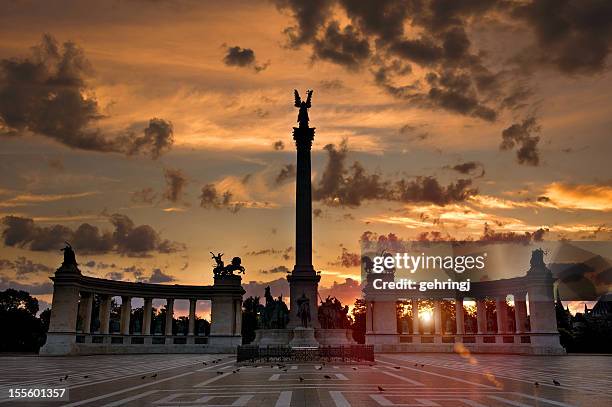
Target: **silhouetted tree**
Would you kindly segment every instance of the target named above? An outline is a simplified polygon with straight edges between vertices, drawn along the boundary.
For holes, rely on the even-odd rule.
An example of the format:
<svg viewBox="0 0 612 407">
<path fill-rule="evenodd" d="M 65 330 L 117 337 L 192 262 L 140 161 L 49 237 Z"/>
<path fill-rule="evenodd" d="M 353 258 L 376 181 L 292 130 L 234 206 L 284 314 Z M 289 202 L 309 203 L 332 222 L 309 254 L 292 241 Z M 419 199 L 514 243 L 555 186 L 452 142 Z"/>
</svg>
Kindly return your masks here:
<svg viewBox="0 0 612 407">
<path fill-rule="evenodd" d="M 366 303 L 364 299 L 356 299 L 354 303 L 354 307 L 352 311 L 353 320 L 352 329 L 353 339 L 358 343 L 363 344 L 365 343 L 366 321 Z"/>
<path fill-rule="evenodd" d="M 36 317 L 39 307 L 37 299 L 32 297 L 25 291 L 19 291 L 12 289 L 8 289 L 0 293 L 0 333 L 0 352 L 37 352 L 44 343 L 46 338 L 45 331 L 40 319 Z"/>
</svg>

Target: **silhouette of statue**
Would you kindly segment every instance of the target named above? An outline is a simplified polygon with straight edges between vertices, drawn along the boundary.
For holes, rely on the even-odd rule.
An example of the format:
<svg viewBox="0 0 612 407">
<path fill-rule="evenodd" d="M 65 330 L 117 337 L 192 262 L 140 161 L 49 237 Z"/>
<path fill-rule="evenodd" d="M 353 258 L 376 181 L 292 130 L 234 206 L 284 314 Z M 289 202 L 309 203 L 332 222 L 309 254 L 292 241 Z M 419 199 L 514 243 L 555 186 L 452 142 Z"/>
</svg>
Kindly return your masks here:
<svg viewBox="0 0 612 407">
<path fill-rule="evenodd" d="M 311 319 L 310 311 L 309 300 L 303 292 L 301 297 L 297 299 L 297 303 L 298 309 L 297 315 L 300 319 L 303 328 L 307 328 L 309 323 Z"/>
<path fill-rule="evenodd" d="M 215 260 L 216 264 L 217 265 L 213 268 L 213 272 L 215 276 L 217 276 L 223 274 L 224 268 L 225 270 L 224 262 L 222 259 L 223 253 L 218 253 L 216 256 L 213 252 L 209 252 L 212 254 L 212 258 Z"/>
<path fill-rule="evenodd" d="M 233 275 L 233 272 L 236 271 L 241 274 L 245 274 L 245 268 L 241 264 L 241 257 L 234 257 L 229 265 L 225 266 L 222 259 L 223 253 L 219 253 L 216 255 L 211 251 L 212 257 L 216 263 L 215 267 L 213 269 L 213 274 L 216 276 L 226 276 Z"/>
<path fill-rule="evenodd" d="M 286 305 L 282 299 L 282 295 L 275 300 L 270 291 L 270 287 L 268 285 L 265 289 L 265 295 L 266 303 L 261 314 L 261 325 L 266 329 L 284 329 L 289 321 L 289 311 Z"/>
<path fill-rule="evenodd" d="M 313 91 L 308 89 L 307 93 L 307 97 L 306 101 L 302 101 L 299 94 L 297 90 L 294 89 L 295 103 L 295 107 L 299 108 L 299 111 L 297 121 L 299 124 L 299 128 L 308 128 L 309 118 L 308 114 L 308 110 L 311 106 L 311 99 Z"/>
<path fill-rule="evenodd" d="M 236 271 L 241 274 L 245 274 L 245 269 L 241 264 L 241 258 L 239 257 L 234 257 L 231 262 L 231 264 L 225 267 L 224 272 L 229 275 L 233 275 L 233 272 Z"/>
<path fill-rule="evenodd" d="M 64 252 L 64 254 L 63 252 L 64 257 L 62 265 L 65 266 L 73 265 L 76 266 L 78 265 L 76 261 L 75 253 L 71 245 L 67 242 L 65 242 L 67 246 L 60 250 Z"/>
</svg>

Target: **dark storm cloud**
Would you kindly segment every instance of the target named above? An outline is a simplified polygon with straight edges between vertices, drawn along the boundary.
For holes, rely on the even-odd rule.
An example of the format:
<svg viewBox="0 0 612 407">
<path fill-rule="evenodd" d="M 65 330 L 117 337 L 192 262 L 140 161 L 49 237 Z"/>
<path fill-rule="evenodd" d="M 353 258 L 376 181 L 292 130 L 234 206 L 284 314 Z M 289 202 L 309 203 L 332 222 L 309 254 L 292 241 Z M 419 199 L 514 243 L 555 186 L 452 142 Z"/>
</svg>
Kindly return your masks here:
<svg viewBox="0 0 612 407">
<path fill-rule="evenodd" d="M 569 74 L 588 74 L 604 70 L 606 66 L 606 61 L 612 47 L 612 2 L 603 0 L 542 0 L 518 3 L 513 12 L 514 15 L 526 21 L 533 30 L 537 38 L 539 49 L 537 55 L 527 56 L 528 61 L 532 63 L 544 62 L 553 64 L 562 72 Z"/>
<path fill-rule="evenodd" d="M 271 248 L 252 251 L 246 253 L 247 256 L 279 256 L 285 260 L 289 260 L 291 252 L 293 251 L 293 247 L 289 247 L 282 249 L 277 249 Z"/>
<path fill-rule="evenodd" d="M 444 168 L 453 170 L 461 174 L 468 175 L 474 175 L 480 177 L 484 176 L 485 172 L 484 166 L 482 163 L 474 161 L 467 161 L 469 162 L 462 163 L 452 166 L 445 166 Z"/>
<path fill-rule="evenodd" d="M 330 80 L 322 80 L 319 82 L 319 86 L 322 90 L 326 90 L 335 91 L 345 89 L 345 85 L 344 82 L 338 79 L 332 79 Z"/>
<path fill-rule="evenodd" d="M 93 95 L 93 89 L 89 88 L 86 81 L 91 75 L 92 69 L 82 50 L 72 42 L 66 42 L 60 46 L 54 38 L 45 34 L 41 44 L 34 48 L 31 57 L 21 59 L 13 58 L 0 61 L 0 123 L 4 134 L 16 136 L 32 133 L 47 137 L 72 148 L 94 151 L 123 153 L 127 155 L 144 154 L 156 159 L 173 145 L 173 134 L 171 122 L 161 119 L 151 119 L 141 136 L 135 132 L 128 132 L 110 137 L 93 127 L 98 120 L 103 118 L 97 101 Z"/>
<path fill-rule="evenodd" d="M 538 166 L 540 160 L 539 155 L 538 144 L 541 138 L 532 134 L 539 132 L 540 128 L 535 117 L 528 117 L 519 123 L 515 123 L 502 131 L 502 142 L 500 145 L 500 150 L 511 150 L 517 147 L 516 154 L 518 163 L 533 166 Z"/>
<path fill-rule="evenodd" d="M 472 181 L 469 179 L 460 179 L 445 186 L 441 185 L 437 179 L 431 176 L 421 176 L 411 180 L 401 180 L 396 183 L 396 187 L 398 195 L 397 200 L 401 202 L 430 203 L 442 206 L 453 203 L 464 201 L 478 192 L 476 188 L 472 188 Z"/>
<path fill-rule="evenodd" d="M 388 94 L 422 108 L 443 110 L 488 121 L 495 121 L 504 109 L 523 109 L 534 92 L 524 81 L 530 77 L 530 71 L 515 67 L 536 67 L 544 63 L 551 64 L 564 74 L 589 74 L 605 71 L 612 42 L 612 2 L 599 0 L 529 1 L 473 0 L 463 1 L 429 0 L 420 1 L 404 0 L 324 0 L 315 1 L 293 0 L 276 0 L 278 8 L 291 14 L 295 24 L 284 31 L 293 47 L 310 46 L 313 58 L 329 61 L 353 70 L 367 66 L 373 74 L 375 83 Z M 487 53 L 471 40 L 472 26 L 489 18 L 501 21 L 518 30 L 533 30 L 535 43 L 529 44 L 517 54 L 499 56 L 509 62 L 494 72 L 488 65 Z M 404 67 L 419 64 L 426 77 L 417 77 Z M 349 19 L 341 25 L 334 19 L 334 8 Z M 535 161 L 529 154 L 530 147 L 526 146 L 522 160 L 526 163 Z M 401 60 L 402 70 L 394 61 Z"/>
<path fill-rule="evenodd" d="M 290 270 L 285 266 L 281 265 L 268 270 L 261 270 L 261 273 L 266 274 L 285 274 L 290 272 Z"/>
<path fill-rule="evenodd" d="M 218 193 L 216 186 L 213 184 L 208 184 L 203 187 L 202 188 L 200 196 L 200 207 L 207 209 L 226 209 L 233 213 L 237 213 L 244 205 L 240 203 L 232 202 L 232 197 L 233 195 L 231 191 L 227 190 L 222 193 Z"/>
<path fill-rule="evenodd" d="M 188 182 L 187 178 L 181 170 L 177 169 L 165 169 L 164 174 L 165 179 L 166 183 L 166 188 L 164 193 L 163 198 L 171 202 L 175 203 L 181 200 L 184 189 Z"/>
<path fill-rule="evenodd" d="M 257 64 L 256 60 L 255 53 L 252 49 L 246 48 L 242 48 L 238 46 L 231 47 L 227 47 L 227 51 L 225 57 L 224 55 L 223 61 L 227 66 L 244 67 L 251 68 L 258 72 L 264 70 L 268 67 L 269 63 L 266 63 L 262 65 Z"/>
<path fill-rule="evenodd" d="M 460 179 L 445 186 L 441 185 L 437 179 L 431 176 L 422 176 L 411 179 L 402 179 L 394 181 L 384 180 L 379 174 L 369 174 L 359 162 L 354 162 L 348 169 L 346 163 L 348 148 L 344 141 L 338 148 L 331 144 L 324 147 L 328 154 L 328 160 L 322 175 L 317 184 L 313 188 L 313 199 L 331 206 L 342 206 L 355 207 L 368 200 L 380 200 L 404 202 L 423 202 L 444 205 L 465 200 L 477 193 L 477 189 L 472 187 L 472 181 L 468 179 Z"/>
<path fill-rule="evenodd" d="M 274 150 L 279 151 L 283 150 L 285 149 L 285 145 L 283 141 L 281 140 L 279 140 L 275 142 L 274 141 L 273 146 Z"/>
<path fill-rule="evenodd" d="M 333 266 L 338 266 L 348 268 L 356 267 L 360 266 L 361 262 L 361 258 L 360 254 L 356 253 L 349 252 L 346 248 L 342 247 L 342 252 L 339 256 L 334 262 L 328 263 Z"/>
<path fill-rule="evenodd" d="M 286 28 L 284 31 L 288 38 L 290 47 L 297 47 L 300 45 L 311 42 L 315 37 L 319 29 L 326 21 L 330 13 L 334 0 L 273 0 L 277 8 L 281 10 L 290 10 L 297 25 Z"/>
<path fill-rule="evenodd" d="M 161 270 L 161 269 L 157 268 L 152 271 L 152 272 L 151 276 L 146 280 L 146 282 L 151 283 L 164 283 L 177 281 L 175 277 L 169 274 L 165 273 Z"/>
<path fill-rule="evenodd" d="M 113 251 L 129 256 L 146 256 L 152 252 L 165 253 L 171 253 L 185 249 L 183 245 L 161 238 L 158 232 L 148 225 L 142 225 L 136 226 L 129 217 L 119 214 L 114 214 L 109 217 L 110 223 L 115 227 L 114 231 L 102 231 L 97 227 L 87 223 L 82 224 L 74 230 L 62 225 L 42 226 L 37 225 L 33 219 L 14 216 L 7 216 L 1 219 L 4 226 L 2 234 L 3 241 L 5 246 L 27 248 L 33 251 L 55 251 L 63 247 L 65 241 L 69 241 L 78 252 L 85 253 L 107 253 Z"/>
<path fill-rule="evenodd" d="M 343 29 L 340 29 L 338 22 L 333 21 L 327 26 L 321 39 L 314 40 L 313 49 L 313 58 L 330 61 L 343 66 L 351 70 L 357 70 L 370 55 L 370 48 L 367 39 L 361 37 L 357 31 L 351 25 L 347 26 Z"/>
<path fill-rule="evenodd" d="M 153 203 L 157 196 L 156 192 L 151 187 L 147 187 L 137 191 L 131 193 L 131 201 L 135 203 L 149 204 L 153 204 Z"/>
<path fill-rule="evenodd" d="M 284 183 L 292 180 L 295 179 L 296 172 L 296 168 L 294 164 L 286 164 L 286 165 L 282 167 L 277 176 L 275 180 L 276 185 L 280 185 Z"/>
<path fill-rule="evenodd" d="M 522 233 L 512 232 L 497 232 L 490 227 L 487 223 L 485 223 L 483 233 L 478 240 L 485 242 L 491 241 L 496 242 L 512 242 L 529 244 L 531 242 L 536 242 L 543 241 L 543 237 L 549 231 L 546 229 L 540 228 L 533 232 L 526 232 Z"/>
<path fill-rule="evenodd" d="M 13 261 L 6 259 L 0 259 L 0 270 L 9 270 L 15 272 L 17 279 L 21 279 L 27 277 L 31 275 L 41 274 L 50 274 L 54 272 L 52 268 L 40 263 L 36 263 L 22 256 L 21 256 Z"/>
<path fill-rule="evenodd" d="M 24 284 L 13 281 L 8 278 L 4 276 L 0 276 L 0 292 L 9 288 L 17 290 L 25 291 L 32 295 L 38 295 L 53 294 L 53 284 L 49 282 L 39 283 Z"/>
</svg>

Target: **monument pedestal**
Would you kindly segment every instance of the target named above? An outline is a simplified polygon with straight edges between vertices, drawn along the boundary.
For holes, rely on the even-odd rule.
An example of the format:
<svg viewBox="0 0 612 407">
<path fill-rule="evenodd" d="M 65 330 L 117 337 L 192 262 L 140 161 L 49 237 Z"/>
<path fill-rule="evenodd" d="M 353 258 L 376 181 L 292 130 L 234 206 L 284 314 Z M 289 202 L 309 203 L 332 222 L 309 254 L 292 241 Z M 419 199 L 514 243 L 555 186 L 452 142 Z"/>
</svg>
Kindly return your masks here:
<svg viewBox="0 0 612 407">
<path fill-rule="evenodd" d="M 315 332 L 313 328 L 297 327 L 293 329 L 293 338 L 289 344 L 292 348 L 301 347 L 319 347 L 319 344 L 315 338 Z"/>
</svg>

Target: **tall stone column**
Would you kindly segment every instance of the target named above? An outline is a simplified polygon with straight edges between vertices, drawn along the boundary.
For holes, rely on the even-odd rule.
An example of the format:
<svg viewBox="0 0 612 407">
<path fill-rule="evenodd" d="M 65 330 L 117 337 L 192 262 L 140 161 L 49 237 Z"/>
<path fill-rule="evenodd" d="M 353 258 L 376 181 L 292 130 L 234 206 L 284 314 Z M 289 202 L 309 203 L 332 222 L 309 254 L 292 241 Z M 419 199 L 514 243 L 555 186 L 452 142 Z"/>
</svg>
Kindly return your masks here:
<svg viewBox="0 0 612 407">
<path fill-rule="evenodd" d="M 144 298 L 143 314 L 142 329 L 141 331 L 142 335 L 151 335 L 151 328 L 152 306 L 152 298 Z"/>
<path fill-rule="evenodd" d="M 496 300 L 496 307 L 497 329 L 497 334 L 503 334 L 507 332 L 507 306 L 505 297 L 497 297 Z"/>
<path fill-rule="evenodd" d="M 526 304 L 525 293 L 514 293 L 515 319 L 515 328 L 517 333 L 522 333 L 526 332 L 527 309 Z"/>
<path fill-rule="evenodd" d="M 131 297 L 126 296 L 122 296 L 121 312 L 120 329 L 120 333 L 123 335 L 130 335 L 130 328 L 131 306 Z"/>
<path fill-rule="evenodd" d="M 483 334 L 487 333 L 487 321 L 486 308 L 486 304 L 484 299 L 478 299 L 477 302 L 477 334 Z"/>
<path fill-rule="evenodd" d="M 297 151 L 296 182 L 296 224 L 295 265 L 291 274 L 287 276 L 290 286 L 290 317 L 289 328 L 299 327 L 300 321 L 297 315 L 297 301 L 303 294 L 309 299 L 311 323 L 314 328 L 319 328 L 318 313 L 318 284 L 321 277 L 316 273 L 312 264 L 312 197 L 311 174 L 311 148 L 315 129 L 301 124 L 299 128 L 294 128 L 293 133 Z"/>
<path fill-rule="evenodd" d="M 82 333 L 89 334 L 91 330 L 91 320 L 93 304 L 93 294 L 88 292 L 81 292 L 81 299 L 79 305 L 79 315 L 81 319 L 82 323 Z"/>
<path fill-rule="evenodd" d="M 174 299 L 173 298 L 169 298 L 168 300 L 167 298 L 166 314 L 165 327 L 165 335 L 168 336 L 172 336 L 173 332 L 172 330 L 173 320 Z"/>
<path fill-rule="evenodd" d="M 465 332 L 464 315 L 463 298 L 457 298 L 455 302 L 456 325 L 456 331 L 457 335 L 463 335 Z"/>
<path fill-rule="evenodd" d="M 420 331 L 419 330 L 419 314 L 418 299 L 414 298 L 411 300 L 412 306 L 412 313 L 413 331 L 413 335 L 419 335 Z"/>
<path fill-rule="evenodd" d="M 195 299 L 190 299 L 189 302 L 189 312 L 188 331 L 188 335 L 194 335 L 195 331 L 195 322 L 196 308 L 197 300 Z"/>
<path fill-rule="evenodd" d="M 111 303 L 112 299 L 110 295 L 102 295 L 101 299 L 99 311 L 100 329 L 100 334 L 109 334 L 110 323 Z"/>
<path fill-rule="evenodd" d="M 437 336 L 442 334 L 442 324 L 441 305 L 441 301 L 439 300 L 434 300 L 434 332 Z"/>
</svg>

